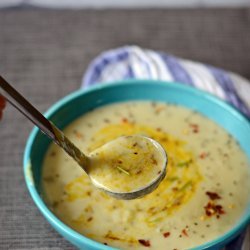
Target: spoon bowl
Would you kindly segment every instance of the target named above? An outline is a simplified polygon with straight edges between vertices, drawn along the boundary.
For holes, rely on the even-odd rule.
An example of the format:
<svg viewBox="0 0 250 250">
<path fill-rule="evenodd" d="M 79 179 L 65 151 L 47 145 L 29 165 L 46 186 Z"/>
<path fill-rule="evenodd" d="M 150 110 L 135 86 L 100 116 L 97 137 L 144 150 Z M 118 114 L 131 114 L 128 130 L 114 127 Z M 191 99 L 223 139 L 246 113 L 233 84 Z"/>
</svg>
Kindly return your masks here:
<svg viewBox="0 0 250 250">
<path fill-rule="evenodd" d="M 122 136 L 105 144 L 90 154 L 89 169 L 85 169 L 96 186 L 115 198 L 127 200 L 141 197 L 153 191 L 160 183 L 166 175 L 167 157 L 166 153 L 162 146 L 159 143 L 152 139 L 141 135 L 136 135 L 132 136 Z"/>
</svg>

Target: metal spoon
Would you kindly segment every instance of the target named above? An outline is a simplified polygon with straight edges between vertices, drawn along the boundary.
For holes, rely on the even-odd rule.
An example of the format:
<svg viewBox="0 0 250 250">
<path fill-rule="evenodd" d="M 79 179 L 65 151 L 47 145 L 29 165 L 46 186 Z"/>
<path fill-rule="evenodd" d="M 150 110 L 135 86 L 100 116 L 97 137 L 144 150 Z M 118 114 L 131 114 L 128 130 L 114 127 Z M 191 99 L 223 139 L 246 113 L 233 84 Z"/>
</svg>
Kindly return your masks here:
<svg viewBox="0 0 250 250">
<path fill-rule="evenodd" d="M 158 186 L 165 176 L 166 172 L 167 158 L 165 151 L 160 144 L 152 139 L 142 136 L 135 136 L 119 137 L 104 145 L 96 150 L 88 156 L 86 155 L 69 140 L 60 129 L 55 126 L 52 122 L 47 119 L 4 79 L 0 75 L 0 89 L 3 91 L 2 95 L 15 107 L 41 130 L 46 135 L 50 138 L 77 162 L 81 167 L 89 176 L 93 184 L 115 198 L 120 199 L 134 199 L 145 195 L 153 191 Z M 158 158 L 158 160 L 160 170 L 155 174 L 152 177 L 148 182 L 139 187 L 137 185 L 134 190 L 133 188 L 128 191 L 123 191 L 122 189 L 114 190 L 106 185 L 102 180 L 105 180 L 105 176 L 101 179 L 99 173 L 102 167 L 104 170 L 104 164 L 109 157 L 108 162 L 116 162 L 118 155 L 120 156 L 124 155 L 124 151 L 126 151 L 126 159 L 128 159 L 128 149 L 131 145 L 132 141 L 134 145 L 141 145 L 140 147 L 144 150 L 142 155 L 152 154 L 154 152 Z M 124 175 L 118 175 L 122 184 Z M 126 171 L 120 167 L 117 169 L 121 172 Z M 112 155 L 106 153 L 111 151 L 116 153 Z M 99 154 L 106 156 L 100 160 Z M 156 167 L 152 165 L 152 171 Z M 103 172 L 107 175 L 107 170 Z M 133 184 L 133 179 L 131 179 L 131 184 Z M 138 167 L 137 165 L 131 167 Z M 105 168 L 108 169 L 106 164 Z M 96 164 L 97 161 L 99 165 Z"/>
</svg>

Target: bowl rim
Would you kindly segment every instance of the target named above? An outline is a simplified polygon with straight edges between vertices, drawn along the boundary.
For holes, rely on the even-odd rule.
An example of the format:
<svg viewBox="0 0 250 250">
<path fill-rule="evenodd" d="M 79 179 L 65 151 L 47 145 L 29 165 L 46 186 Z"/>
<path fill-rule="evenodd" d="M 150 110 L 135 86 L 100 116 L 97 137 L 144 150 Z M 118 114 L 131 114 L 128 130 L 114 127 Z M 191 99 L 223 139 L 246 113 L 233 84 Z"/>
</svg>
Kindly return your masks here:
<svg viewBox="0 0 250 250">
<path fill-rule="evenodd" d="M 181 91 L 189 92 L 192 95 L 205 98 L 231 113 L 236 118 L 249 125 L 250 130 L 250 121 L 239 111 L 229 104 L 215 96 L 209 93 L 199 89 L 178 83 L 180 82 L 169 81 L 134 79 L 128 79 L 130 80 L 125 80 L 103 83 L 91 86 L 86 89 L 80 89 L 73 92 L 60 99 L 49 108 L 44 114 L 45 117 L 49 117 L 58 111 L 62 107 L 77 97 L 103 89 L 126 85 L 126 86 L 138 84 L 151 84 L 168 87 L 172 87 Z M 30 164 L 30 153 L 35 139 L 39 131 L 40 130 L 34 126 L 29 136 L 25 147 L 23 161 L 23 168 L 26 185 L 33 200 L 36 205 L 44 217 L 48 220 L 52 227 L 58 228 L 60 232 L 66 239 L 68 234 L 70 238 L 100 250 L 105 250 L 118 249 L 113 247 L 104 245 L 81 234 L 71 228 L 54 215 L 46 205 L 42 198 L 35 187 Z M 213 240 L 207 242 L 196 247 L 192 248 L 192 250 L 205 249 L 218 245 L 224 242 L 228 242 L 239 234 L 239 232 L 247 226 L 250 222 L 250 213 L 244 213 L 232 228 L 222 235 Z"/>
</svg>

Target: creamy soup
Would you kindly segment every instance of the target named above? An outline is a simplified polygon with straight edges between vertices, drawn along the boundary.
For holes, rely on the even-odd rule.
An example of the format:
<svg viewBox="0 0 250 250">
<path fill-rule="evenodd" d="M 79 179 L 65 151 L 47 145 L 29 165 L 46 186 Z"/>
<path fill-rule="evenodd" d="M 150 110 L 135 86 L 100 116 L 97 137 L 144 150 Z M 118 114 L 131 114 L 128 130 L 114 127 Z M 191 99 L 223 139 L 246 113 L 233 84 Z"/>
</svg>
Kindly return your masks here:
<svg viewBox="0 0 250 250">
<path fill-rule="evenodd" d="M 103 244 L 123 249 L 143 249 L 148 248 L 158 250 L 169 250 L 191 248 L 211 240 L 221 235 L 231 228 L 245 211 L 249 198 L 250 179 L 247 159 L 237 143 L 228 133 L 213 122 L 198 113 L 179 106 L 161 103 L 143 102 L 129 102 L 109 105 L 98 108 L 84 115 L 70 124 L 63 132 L 82 150 L 89 153 L 106 143 L 122 135 L 144 135 L 158 141 L 164 148 L 168 155 L 167 175 L 156 190 L 142 198 L 128 201 L 120 200 L 111 197 L 94 187 L 89 178 L 77 164 L 55 145 L 51 144 L 46 155 L 43 166 L 43 184 L 44 199 L 52 211 L 69 226 L 82 234 Z M 129 183 L 129 177 L 127 173 L 127 180 Z"/>
</svg>

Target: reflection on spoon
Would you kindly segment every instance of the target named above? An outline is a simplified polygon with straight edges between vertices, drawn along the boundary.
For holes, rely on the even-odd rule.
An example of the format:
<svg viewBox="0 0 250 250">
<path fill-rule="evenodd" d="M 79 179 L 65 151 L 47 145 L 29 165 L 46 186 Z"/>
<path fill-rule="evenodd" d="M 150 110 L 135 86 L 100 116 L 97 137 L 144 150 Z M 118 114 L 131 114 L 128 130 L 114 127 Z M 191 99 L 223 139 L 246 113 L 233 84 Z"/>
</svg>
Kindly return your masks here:
<svg viewBox="0 0 250 250">
<path fill-rule="evenodd" d="M 103 190 L 112 196 L 119 199 L 132 199 L 140 197 L 153 191 L 159 184 L 164 177 L 166 173 L 167 156 L 163 148 L 155 140 L 141 136 L 132 136 L 120 137 L 108 143 L 97 149 L 88 156 L 87 156 L 80 150 L 65 136 L 63 132 L 47 119 L 35 108 L 16 90 L 0 76 L 0 88 L 3 92 L 3 96 L 15 107 L 38 127 L 45 134 L 50 138 L 75 160 L 90 177 L 94 185 Z"/>
</svg>

